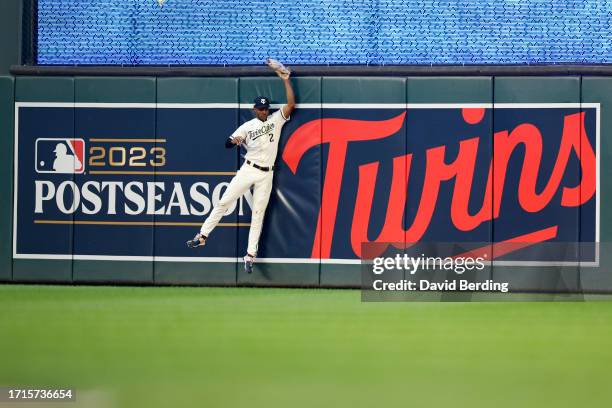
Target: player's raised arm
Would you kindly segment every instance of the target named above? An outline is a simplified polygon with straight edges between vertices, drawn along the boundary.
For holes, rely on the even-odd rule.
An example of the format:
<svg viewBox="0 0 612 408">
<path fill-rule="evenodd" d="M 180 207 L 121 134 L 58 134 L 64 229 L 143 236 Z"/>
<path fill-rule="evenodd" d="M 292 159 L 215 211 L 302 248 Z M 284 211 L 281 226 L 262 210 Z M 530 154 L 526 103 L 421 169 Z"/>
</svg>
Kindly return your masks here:
<svg viewBox="0 0 612 408">
<path fill-rule="evenodd" d="M 291 71 L 280 62 L 272 58 L 268 58 L 266 62 L 284 82 L 287 100 L 287 104 L 283 106 L 282 111 L 284 118 L 289 118 L 291 114 L 295 107 L 295 99 L 293 89 L 289 78 Z"/>
<path fill-rule="evenodd" d="M 293 111 L 295 107 L 295 99 L 294 92 L 288 75 L 286 78 L 282 78 L 284 83 L 286 94 L 287 100 L 287 104 L 283 106 L 283 114 L 284 118 L 288 119 Z"/>
</svg>

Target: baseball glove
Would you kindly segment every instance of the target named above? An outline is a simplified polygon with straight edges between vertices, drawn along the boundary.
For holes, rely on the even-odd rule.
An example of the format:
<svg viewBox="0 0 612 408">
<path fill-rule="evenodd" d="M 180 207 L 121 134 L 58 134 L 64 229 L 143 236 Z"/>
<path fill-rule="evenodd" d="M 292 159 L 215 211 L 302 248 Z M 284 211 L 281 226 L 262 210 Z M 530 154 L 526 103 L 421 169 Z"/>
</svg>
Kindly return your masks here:
<svg viewBox="0 0 612 408">
<path fill-rule="evenodd" d="M 274 70 L 277 75 L 282 78 L 285 79 L 289 77 L 291 73 L 291 71 L 280 62 L 279 61 L 272 58 L 267 58 L 266 62 L 269 67 Z"/>
</svg>

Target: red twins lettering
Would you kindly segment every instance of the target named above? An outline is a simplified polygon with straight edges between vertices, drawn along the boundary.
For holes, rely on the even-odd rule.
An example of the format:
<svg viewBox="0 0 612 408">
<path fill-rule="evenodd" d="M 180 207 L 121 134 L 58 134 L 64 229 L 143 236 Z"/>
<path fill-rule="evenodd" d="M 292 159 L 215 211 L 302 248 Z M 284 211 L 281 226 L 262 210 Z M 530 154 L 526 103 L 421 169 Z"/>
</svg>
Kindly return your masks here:
<svg viewBox="0 0 612 408">
<path fill-rule="evenodd" d="M 566 207 L 580 206 L 592 198 L 596 189 L 596 156 L 585 129 L 584 112 L 565 116 L 561 141 L 554 167 L 543 189 L 537 192 L 536 186 L 540 171 L 543 145 L 541 132 L 534 124 L 522 123 L 510 131 L 502 131 L 494 133 L 493 150 L 494 159 L 490 162 L 485 193 L 479 210 L 472 215 L 468 211 L 480 138 L 461 140 L 457 157 L 447 157 L 445 145 L 426 150 L 426 170 L 417 212 L 407 231 L 402 225 L 407 199 L 407 189 L 411 176 L 412 153 L 393 158 L 393 176 L 384 224 L 375 242 L 418 242 L 427 230 L 436 207 L 441 183 L 455 180 L 449 215 L 454 226 L 461 231 L 471 231 L 483 223 L 499 217 L 510 156 L 521 146 L 524 154 L 517 194 L 521 209 L 529 213 L 537 213 L 548 206 L 559 188 L 572 153 L 580 160 L 581 180 L 577 186 L 563 186 L 560 205 Z M 304 153 L 318 144 L 329 143 L 329 153 L 323 186 L 322 201 L 311 256 L 325 258 L 330 256 L 348 143 L 387 138 L 398 132 L 403 125 L 406 112 L 382 122 L 344 119 L 321 119 L 308 122 L 296 130 L 289 140 L 283 153 L 283 159 L 294 174 Z M 378 161 L 359 166 L 358 187 L 351 231 L 351 245 L 355 254 L 361 257 L 361 243 L 369 242 L 367 234 L 379 165 Z"/>
</svg>

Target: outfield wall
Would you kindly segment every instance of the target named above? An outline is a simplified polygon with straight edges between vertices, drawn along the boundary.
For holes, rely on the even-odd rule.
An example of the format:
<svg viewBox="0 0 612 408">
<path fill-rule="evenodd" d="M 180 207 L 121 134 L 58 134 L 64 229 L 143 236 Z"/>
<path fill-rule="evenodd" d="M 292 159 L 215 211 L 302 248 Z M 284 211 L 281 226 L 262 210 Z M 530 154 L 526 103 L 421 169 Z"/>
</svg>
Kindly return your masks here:
<svg viewBox="0 0 612 408">
<path fill-rule="evenodd" d="M 606 203 L 611 191 L 606 179 L 609 145 L 612 79 L 607 77 L 299 77 L 293 79 L 298 107 L 283 130 L 273 188 L 260 245 L 259 260 L 252 275 L 245 274 L 242 265 L 251 214 L 249 193 L 226 214 L 204 248 L 189 251 L 183 243 L 195 233 L 242 162 L 238 151 L 223 148 L 226 137 L 240 124 L 252 117 L 250 107 L 254 95 L 269 95 L 275 108 L 285 102 L 282 82 L 275 78 L 35 77 L 0 77 L 1 178 L 0 227 L 6 239 L 0 245 L 0 280 L 22 282 L 178 284 L 352 287 L 360 285 L 360 257 L 362 241 L 486 243 L 494 251 L 497 244 L 515 240 L 530 242 L 529 248 L 499 258 L 477 278 L 511 282 L 513 290 L 612 291 L 606 244 L 612 225 Z M 74 174 L 58 174 L 53 165 L 58 143 L 74 153 Z"/>
</svg>

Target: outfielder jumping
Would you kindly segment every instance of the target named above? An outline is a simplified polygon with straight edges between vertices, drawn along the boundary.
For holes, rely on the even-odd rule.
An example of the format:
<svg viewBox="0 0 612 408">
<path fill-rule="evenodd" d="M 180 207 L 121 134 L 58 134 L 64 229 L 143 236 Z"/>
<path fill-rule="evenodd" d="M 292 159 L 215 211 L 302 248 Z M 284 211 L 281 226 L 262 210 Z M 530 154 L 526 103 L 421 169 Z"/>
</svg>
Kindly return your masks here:
<svg viewBox="0 0 612 408">
<path fill-rule="evenodd" d="M 255 97 L 253 110 L 256 117 L 239 126 L 225 143 L 226 148 L 231 148 L 235 146 L 244 146 L 247 151 L 243 165 L 231 181 L 221 199 L 205 221 L 202 226 L 199 233 L 191 240 L 187 241 L 187 247 L 194 248 L 205 245 L 208 236 L 217 225 L 229 206 L 245 193 L 250 187 L 254 185 L 252 216 L 249 233 L 247 253 L 244 257 L 244 265 L 246 273 L 251 273 L 258 249 L 258 243 L 260 236 L 265 212 L 272 188 L 274 164 L 277 153 L 281 130 L 295 108 L 295 99 L 293 89 L 289 79 L 290 71 L 276 60 L 268 59 L 267 63 L 283 81 L 286 93 L 287 104 L 277 111 L 270 115 L 269 108 L 270 104 L 268 98 L 264 96 Z"/>
</svg>

